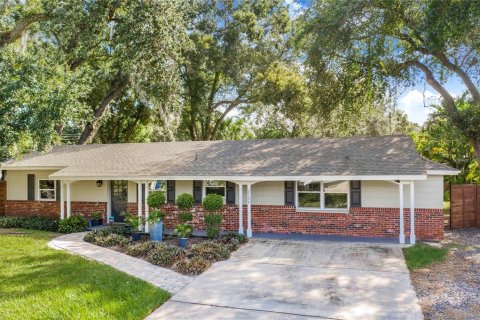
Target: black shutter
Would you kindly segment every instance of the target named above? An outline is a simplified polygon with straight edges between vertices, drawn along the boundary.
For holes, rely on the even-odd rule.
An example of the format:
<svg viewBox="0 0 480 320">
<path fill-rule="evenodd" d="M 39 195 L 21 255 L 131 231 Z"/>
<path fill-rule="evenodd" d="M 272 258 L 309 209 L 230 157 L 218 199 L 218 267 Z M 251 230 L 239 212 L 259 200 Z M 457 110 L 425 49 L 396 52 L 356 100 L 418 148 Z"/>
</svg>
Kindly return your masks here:
<svg viewBox="0 0 480 320">
<path fill-rule="evenodd" d="M 351 181 L 350 196 L 350 206 L 353 207 L 361 207 L 361 181 L 357 181 Z"/>
<path fill-rule="evenodd" d="M 285 205 L 288 206 L 294 206 L 295 204 L 295 182 L 293 181 L 285 181 Z"/>
<path fill-rule="evenodd" d="M 6 170 L 2 170 L 2 173 L 0 181 L 5 181 L 6 180 L 6 176 L 7 172 Z"/>
<path fill-rule="evenodd" d="M 202 188 L 203 182 L 200 180 L 197 180 L 193 181 L 193 197 L 195 201 L 195 204 L 200 204 L 202 201 Z"/>
<path fill-rule="evenodd" d="M 28 185 L 27 189 L 28 195 L 28 200 L 30 201 L 34 201 L 35 199 L 35 175 L 33 174 L 28 174 Z"/>
<path fill-rule="evenodd" d="M 175 180 L 167 180 L 167 203 L 175 203 Z"/>
<path fill-rule="evenodd" d="M 62 200 L 60 199 L 61 191 L 61 185 L 60 180 L 57 180 L 56 183 L 56 200 L 58 201 Z"/>
<path fill-rule="evenodd" d="M 145 201 L 146 192 L 145 191 L 145 184 L 140 185 L 142 186 L 142 203 L 146 202 Z M 136 190 L 137 202 L 137 204 L 139 199 L 138 192 L 138 183 L 135 189 Z"/>
<path fill-rule="evenodd" d="M 226 203 L 229 204 L 235 204 L 235 183 L 227 181 L 226 184 Z"/>
</svg>

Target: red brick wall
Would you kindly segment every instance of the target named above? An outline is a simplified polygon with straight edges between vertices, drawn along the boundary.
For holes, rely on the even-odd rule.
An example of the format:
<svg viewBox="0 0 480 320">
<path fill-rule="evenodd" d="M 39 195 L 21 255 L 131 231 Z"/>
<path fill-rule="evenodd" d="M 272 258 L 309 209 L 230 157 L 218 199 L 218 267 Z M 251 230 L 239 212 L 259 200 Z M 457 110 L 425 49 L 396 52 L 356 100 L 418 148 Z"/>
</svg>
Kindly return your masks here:
<svg viewBox="0 0 480 320">
<path fill-rule="evenodd" d="M 399 237 L 399 208 L 351 208 L 349 213 L 335 212 L 321 212 L 297 211 L 294 207 L 284 206 L 252 205 L 252 228 L 254 232 L 292 233 L 374 237 Z M 415 227 L 417 239 L 432 240 L 443 240 L 443 209 L 425 209 L 417 208 L 415 212 Z M 238 206 L 228 204 L 222 212 L 224 219 L 221 227 L 225 230 L 234 231 L 238 230 Z M 178 216 L 178 209 L 173 205 L 167 205 L 163 208 L 167 213 L 165 223 L 168 228 L 172 228 L 179 223 Z M 193 217 L 193 224 L 196 229 L 205 229 L 203 221 L 204 211 L 201 206 L 197 206 L 192 209 Z M 407 238 L 410 234 L 409 209 L 404 209 L 405 234 Z M 138 209 L 136 203 L 129 203 L 127 210 L 132 213 L 137 213 Z M 244 205 L 244 230 L 247 226 L 247 209 Z"/>
<path fill-rule="evenodd" d="M 60 201 L 25 201 L 7 200 L 5 207 L 6 215 L 15 216 L 39 216 L 60 219 Z M 101 211 L 106 219 L 107 203 L 105 202 L 81 202 L 71 201 L 71 211 L 73 215 L 79 213 L 87 217 L 92 212 L 97 211 Z M 65 209 L 65 215 L 66 213 L 66 207 Z"/>
</svg>

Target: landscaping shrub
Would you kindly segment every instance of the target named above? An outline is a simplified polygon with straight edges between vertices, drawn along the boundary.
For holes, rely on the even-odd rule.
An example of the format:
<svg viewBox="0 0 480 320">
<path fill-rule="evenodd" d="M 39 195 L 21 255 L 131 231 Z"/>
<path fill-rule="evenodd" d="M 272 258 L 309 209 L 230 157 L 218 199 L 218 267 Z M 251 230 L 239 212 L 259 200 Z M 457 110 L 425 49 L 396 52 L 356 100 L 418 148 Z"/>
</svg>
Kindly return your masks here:
<svg viewBox="0 0 480 320">
<path fill-rule="evenodd" d="M 80 232 L 85 231 L 88 224 L 87 220 L 82 216 L 78 215 L 74 215 L 70 217 L 60 221 L 58 228 L 58 231 L 62 233 L 69 233 Z"/>
<path fill-rule="evenodd" d="M 234 251 L 237 250 L 240 244 L 239 240 L 235 237 L 220 237 L 219 239 L 215 240 L 217 242 L 226 246 L 227 246 L 230 251 Z"/>
<path fill-rule="evenodd" d="M 224 201 L 222 196 L 217 194 L 208 194 L 203 200 L 202 204 L 205 209 L 210 212 L 215 212 L 219 210 L 223 207 L 224 203 Z"/>
<path fill-rule="evenodd" d="M 173 265 L 177 261 L 185 256 L 185 251 L 177 246 L 171 246 L 161 243 L 155 245 L 155 247 L 149 251 L 147 255 L 147 259 L 150 263 L 158 265 L 164 267 L 169 267 Z"/>
<path fill-rule="evenodd" d="M 114 225 L 104 228 L 98 230 L 101 230 L 106 234 L 117 234 L 125 236 L 130 236 L 134 231 L 132 227 L 128 225 Z"/>
<path fill-rule="evenodd" d="M 186 258 L 185 258 L 178 261 L 174 264 L 173 269 L 174 269 L 181 273 L 189 275 L 196 275 L 200 274 L 206 270 L 210 265 L 209 261 L 201 257 L 194 257 L 190 259 Z"/>
<path fill-rule="evenodd" d="M 220 233 L 220 226 L 223 219 L 223 216 L 219 214 L 209 214 L 204 216 L 204 221 L 206 225 L 207 236 L 209 239 L 213 239 L 218 238 L 218 237 Z"/>
<path fill-rule="evenodd" d="M 108 234 L 110 235 L 96 237 L 94 241 L 95 244 L 103 247 L 120 246 L 125 246 L 129 243 L 128 239 L 121 235 L 115 234 Z"/>
<path fill-rule="evenodd" d="M 159 208 L 166 203 L 166 200 L 164 192 L 151 192 L 148 197 L 147 200 L 148 205 L 152 208 Z"/>
<path fill-rule="evenodd" d="M 152 241 L 147 241 L 145 242 L 129 244 L 126 248 L 125 254 L 136 257 L 146 257 L 151 249 L 152 250 L 153 250 L 156 244 Z"/>
<path fill-rule="evenodd" d="M 190 248 L 189 253 L 189 257 L 200 257 L 207 260 L 212 262 L 224 260 L 228 259 L 230 256 L 230 251 L 228 246 L 224 244 L 214 241 L 206 241 L 199 244 L 195 244 Z"/>
<path fill-rule="evenodd" d="M 194 205 L 194 200 L 193 196 L 187 193 L 183 193 L 179 195 L 176 200 L 176 203 L 179 209 L 183 211 L 191 209 Z"/>
<path fill-rule="evenodd" d="M 179 218 L 181 222 L 185 223 L 193 220 L 193 214 L 190 212 L 180 212 L 179 214 Z"/>
<path fill-rule="evenodd" d="M 54 232 L 58 230 L 58 220 L 49 218 L 37 217 L 25 217 L 7 216 L 5 217 L 0 217 L 0 228 L 21 228 L 38 230 L 49 231 L 54 231 Z"/>
</svg>

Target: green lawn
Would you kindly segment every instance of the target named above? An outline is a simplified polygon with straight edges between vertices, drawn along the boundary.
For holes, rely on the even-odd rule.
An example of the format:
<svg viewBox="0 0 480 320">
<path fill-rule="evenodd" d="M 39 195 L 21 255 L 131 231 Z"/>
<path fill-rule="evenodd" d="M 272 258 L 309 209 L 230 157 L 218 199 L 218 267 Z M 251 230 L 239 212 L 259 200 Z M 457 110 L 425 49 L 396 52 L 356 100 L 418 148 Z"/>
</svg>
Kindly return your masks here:
<svg viewBox="0 0 480 320">
<path fill-rule="evenodd" d="M 141 280 L 132 277 L 105 265 L 63 252 L 47 248 L 47 241 L 52 237 L 52 233 L 27 230 L 14 230 L 28 233 L 23 235 L 10 235 L 5 233 L 13 230 L 0 229 L 0 319 L 142 319 L 164 302 L 170 297 L 169 293 L 159 289 Z"/>
<path fill-rule="evenodd" d="M 449 248 L 438 248 L 432 247 L 428 245 L 420 243 L 403 249 L 403 251 L 406 261 L 408 269 L 412 270 L 425 267 L 435 262 L 444 261 Z"/>
</svg>

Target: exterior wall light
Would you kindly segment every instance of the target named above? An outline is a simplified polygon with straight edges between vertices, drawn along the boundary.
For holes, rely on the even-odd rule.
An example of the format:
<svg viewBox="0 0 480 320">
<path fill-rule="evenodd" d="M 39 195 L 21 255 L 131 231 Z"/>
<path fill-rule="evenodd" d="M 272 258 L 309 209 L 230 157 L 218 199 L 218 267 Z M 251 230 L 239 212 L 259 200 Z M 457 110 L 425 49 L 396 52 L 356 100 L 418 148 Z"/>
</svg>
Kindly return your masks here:
<svg viewBox="0 0 480 320">
<path fill-rule="evenodd" d="M 102 180 L 98 180 L 96 181 L 96 185 L 98 188 L 102 187 L 103 183 L 103 181 Z"/>
</svg>

